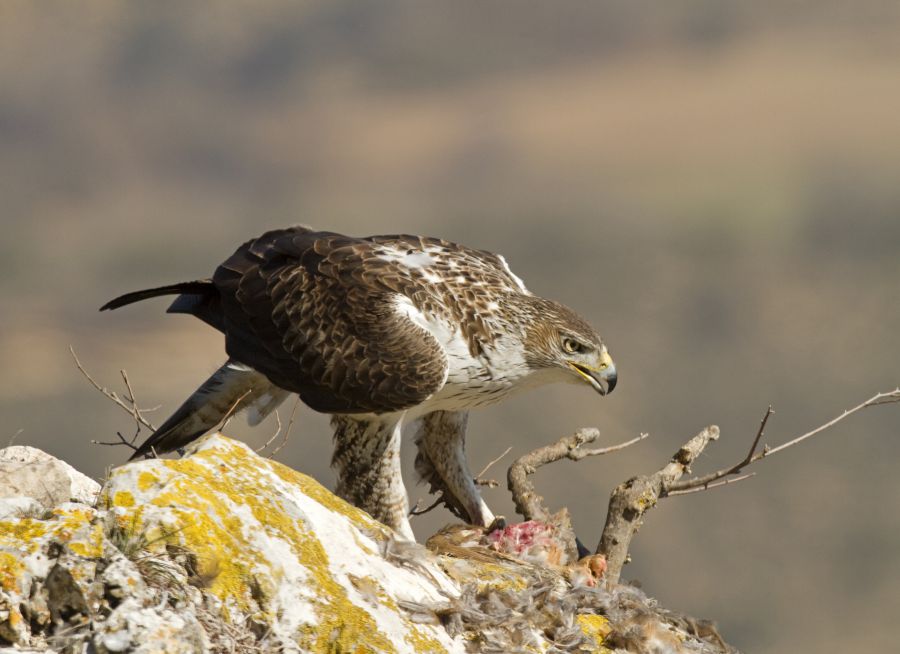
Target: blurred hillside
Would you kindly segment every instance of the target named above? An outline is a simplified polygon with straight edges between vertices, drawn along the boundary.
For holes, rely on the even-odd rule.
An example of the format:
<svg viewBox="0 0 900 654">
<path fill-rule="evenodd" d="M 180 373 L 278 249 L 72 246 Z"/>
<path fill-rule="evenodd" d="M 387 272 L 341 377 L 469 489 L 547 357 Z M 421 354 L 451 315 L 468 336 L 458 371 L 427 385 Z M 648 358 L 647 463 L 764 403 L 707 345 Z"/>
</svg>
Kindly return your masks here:
<svg viewBox="0 0 900 654">
<path fill-rule="evenodd" d="M 702 425 L 717 422 L 724 437 L 708 454 L 709 469 L 742 457 L 767 404 L 776 408 L 766 439 L 777 443 L 900 381 L 900 5 L 892 2 L 631 2 L 573 3 L 265 2 L 45 3 L 11 0 L 0 5 L 0 350 L 6 373 L 0 377 L 1 428 L 99 478 L 128 453 L 88 444 L 133 429 L 128 418 L 83 382 L 67 354 L 72 343 L 90 371 L 111 387 L 126 368 L 144 405 L 160 405 L 158 423 L 223 359 L 221 339 L 198 321 L 165 314 L 162 300 L 101 316 L 96 308 L 121 292 L 208 275 L 238 243 L 270 227 L 299 222 L 353 234 L 408 232 L 436 235 L 502 253 L 534 292 L 567 302 L 599 326 L 620 368 L 620 387 L 605 400 L 576 387 L 542 389 L 473 415 L 468 448 L 475 469 L 512 444 L 516 455 L 584 425 L 598 425 L 614 443 L 648 430 L 651 440 L 611 459 L 556 464 L 536 476 L 552 504 L 569 506 L 584 541 L 597 542 L 610 488 L 630 475 L 653 470 Z M 895 615 L 900 610 L 899 407 L 885 407 L 862 415 L 825 436 L 761 464 L 755 479 L 718 491 L 665 501 L 648 520 L 625 573 L 672 607 L 719 620 L 725 638 L 748 652 L 892 651 Z M 304 410 L 280 459 L 329 483 L 330 439 L 325 418 Z M 253 430 L 234 420 L 228 431 L 260 444 L 275 430 L 270 423 Z M 413 524 L 422 536 L 450 518 L 433 512 Z M 509 517 L 513 508 L 499 489 L 487 498 Z"/>
</svg>

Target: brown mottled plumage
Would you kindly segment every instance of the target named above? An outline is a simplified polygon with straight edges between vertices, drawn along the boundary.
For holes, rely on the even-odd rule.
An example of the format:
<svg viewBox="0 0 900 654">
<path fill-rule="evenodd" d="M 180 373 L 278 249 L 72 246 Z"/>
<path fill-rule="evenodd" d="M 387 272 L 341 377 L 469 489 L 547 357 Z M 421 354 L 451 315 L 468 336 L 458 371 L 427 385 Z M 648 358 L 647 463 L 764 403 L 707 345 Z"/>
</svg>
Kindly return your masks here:
<svg viewBox="0 0 900 654">
<path fill-rule="evenodd" d="M 468 409 L 494 403 L 516 390 L 554 381 L 584 381 L 604 395 L 615 386 L 615 368 L 598 334 L 582 318 L 561 304 L 532 295 L 511 271 L 501 256 L 438 239 L 405 235 L 356 238 L 299 226 L 272 231 L 244 244 L 216 270 L 212 278 L 130 293 L 108 303 L 101 309 L 111 309 L 159 295 L 178 294 L 168 311 L 192 314 L 224 333 L 228 360 L 137 451 L 134 457 L 178 449 L 214 427 L 230 409 L 248 409 L 252 425 L 264 418 L 292 392 L 313 410 L 333 414 L 338 493 L 410 538 L 407 499 L 399 469 L 400 433 L 405 428 L 415 429 L 421 468 L 469 522 L 486 525 L 494 518 L 476 489 L 464 457 L 464 435 Z"/>
</svg>

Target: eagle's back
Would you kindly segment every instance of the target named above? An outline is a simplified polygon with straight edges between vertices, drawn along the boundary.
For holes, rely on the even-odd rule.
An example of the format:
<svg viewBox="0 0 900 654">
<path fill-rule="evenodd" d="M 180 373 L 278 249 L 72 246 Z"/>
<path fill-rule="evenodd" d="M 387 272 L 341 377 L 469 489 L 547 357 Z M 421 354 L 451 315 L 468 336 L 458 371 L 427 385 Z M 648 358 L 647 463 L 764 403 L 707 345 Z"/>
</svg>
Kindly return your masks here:
<svg viewBox="0 0 900 654">
<path fill-rule="evenodd" d="M 359 238 L 295 227 L 269 232 L 240 246 L 217 270 L 213 277 L 223 317 L 222 323 L 229 355 L 265 374 L 273 383 L 299 394 L 313 409 L 331 413 L 379 413 L 404 410 L 426 401 L 449 384 L 448 392 L 471 385 L 473 394 L 499 392 L 503 383 L 489 384 L 491 350 L 510 329 L 504 310 L 507 298 L 528 293 L 521 281 L 513 275 L 501 256 L 434 238 L 404 235 Z M 473 397 L 458 396 L 456 402 L 473 404 Z"/>
</svg>

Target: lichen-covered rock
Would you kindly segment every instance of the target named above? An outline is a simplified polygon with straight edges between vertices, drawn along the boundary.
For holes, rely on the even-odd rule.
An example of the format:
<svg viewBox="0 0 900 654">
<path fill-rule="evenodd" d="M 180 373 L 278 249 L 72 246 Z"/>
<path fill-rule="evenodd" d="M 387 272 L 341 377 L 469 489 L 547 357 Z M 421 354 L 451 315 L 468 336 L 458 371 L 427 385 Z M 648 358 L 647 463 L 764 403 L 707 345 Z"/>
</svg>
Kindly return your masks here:
<svg viewBox="0 0 900 654">
<path fill-rule="evenodd" d="M 147 551 L 161 553 L 174 546 L 182 551 L 193 582 L 220 600 L 229 620 L 235 621 L 246 615 L 269 630 L 270 638 L 288 651 L 345 651 L 363 643 L 372 651 L 462 651 L 462 644 L 453 641 L 441 626 L 416 624 L 397 608 L 398 601 L 439 601 L 459 590 L 425 551 L 417 569 L 397 565 L 386 559 L 383 551 L 394 535 L 366 514 L 340 500 L 310 478 L 273 461 L 258 456 L 245 445 L 217 435 L 203 440 L 188 456 L 177 460 L 151 459 L 114 470 L 103 493 L 109 527 L 145 541 Z"/>
<path fill-rule="evenodd" d="M 129 597 L 119 604 L 103 622 L 99 623 L 91 641 L 97 654 L 116 654 L 124 652 L 135 654 L 204 654 L 209 651 L 209 641 L 206 633 L 194 613 L 187 611 L 180 611 L 167 607 L 146 607 L 136 598 Z"/>
<path fill-rule="evenodd" d="M 308 477 L 258 455 L 243 444 L 215 434 L 197 443 L 183 459 L 133 462 L 113 471 L 95 506 L 65 502 L 49 510 L 29 505 L 0 518 L 0 645 L 13 644 L 21 651 L 164 654 L 238 652 L 598 652 L 625 651 L 661 653 L 725 651 L 692 624 L 655 607 L 639 590 L 623 586 L 608 590 L 579 583 L 564 569 L 522 561 L 487 546 L 467 547 L 467 529 L 444 529 L 445 548 L 433 551 L 396 538 L 390 530 L 341 500 Z"/>
<path fill-rule="evenodd" d="M 36 448 L 28 446 L 10 446 L 0 450 L 0 498 L 26 497 L 31 498 L 45 508 L 50 509 L 64 502 L 72 501 L 90 504 L 94 502 L 100 489 L 99 484 L 81 473 L 68 464 Z M 0 512 L 0 517 L 5 517 L 8 513 Z"/>
</svg>

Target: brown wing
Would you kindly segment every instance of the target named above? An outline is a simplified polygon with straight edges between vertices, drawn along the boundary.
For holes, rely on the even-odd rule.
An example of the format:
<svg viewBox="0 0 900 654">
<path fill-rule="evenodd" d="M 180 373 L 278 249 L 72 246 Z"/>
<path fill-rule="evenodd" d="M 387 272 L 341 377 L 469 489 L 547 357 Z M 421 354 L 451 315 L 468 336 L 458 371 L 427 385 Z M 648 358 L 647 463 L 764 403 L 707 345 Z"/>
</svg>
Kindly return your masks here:
<svg viewBox="0 0 900 654">
<path fill-rule="evenodd" d="M 309 407 L 327 413 L 379 413 L 406 409 L 423 401 L 442 386 L 448 362 L 436 340 L 396 310 L 397 292 L 382 283 L 377 272 L 361 264 L 370 243 L 364 240 L 297 227 L 269 232 L 244 244 L 218 268 L 212 280 L 220 294 L 227 354 L 256 369 L 280 387 L 298 393 Z"/>
</svg>

